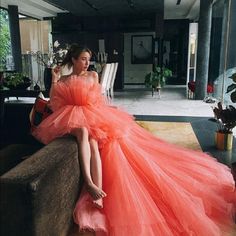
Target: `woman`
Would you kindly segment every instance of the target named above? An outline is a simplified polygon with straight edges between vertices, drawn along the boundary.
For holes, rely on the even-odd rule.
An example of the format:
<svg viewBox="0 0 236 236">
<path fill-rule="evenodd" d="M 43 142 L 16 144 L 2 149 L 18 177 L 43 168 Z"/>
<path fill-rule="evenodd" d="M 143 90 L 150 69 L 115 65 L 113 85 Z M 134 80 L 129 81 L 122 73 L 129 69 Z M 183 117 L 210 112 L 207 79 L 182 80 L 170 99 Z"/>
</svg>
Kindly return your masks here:
<svg viewBox="0 0 236 236">
<path fill-rule="evenodd" d="M 97 141 L 91 137 L 89 137 L 88 131 L 86 127 L 76 127 L 70 127 L 69 133 L 75 136 L 78 141 L 80 152 L 81 162 L 84 179 L 86 186 L 88 192 L 90 193 L 94 200 L 95 205 L 101 209 L 103 205 L 101 199 L 107 195 L 102 191 L 102 175 L 100 155 L 99 153 Z M 72 45 L 61 66 L 67 65 L 70 69 L 73 65 L 73 70 L 71 75 L 79 76 L 85 79 L 87 78 L 92 83 L 98 84 L 98 77 L 97 73 L 87 71 L 90 63 L 90 59 L 93 53 L 87 48 L 82 49 L 80 53 L 80 48 L 76 45 Z M 53 92 L 57 83 L 59 80 L 65 82 L 69 79 L 70 76 L 64 76 L 60 78 L 61 71 L 61 67 L 56 67 L 52 72 L 52 83 L 50 91 L 50 97 L 53 97 Z"/>
<path fill-rule="evenodd" d="M 100 235 L 108 235 L 155 236 L 159 235 L 166 236 L 192 235 L 201 236 L 219 236 L 231 232 L 233 221 L 235 197 L 235 184 L 229 169 L 224 165 L 204 153 L 181 148 L 158 139 L 136 124 L 131 116 L 115 107 L 108 106 L 105 99 L 101 94 L 101 88 L 98 82 L 98 77 L 96 73 L 87 71 L 91 54 L 90 50 L 81 48 L 77 45 L 72 45 L 63 63 L 74 67 L 71 75 L 59 79 L 59 68 L 53 70 L 52 88 L 50 94 L 53 114 L 43 121 L 34 132 L 34 136 L 46 144 L 55 138 L 69 133 L 75 136 L 80 146 L 81 153 L 80 158 L 83 174 L 85 178 L 85 187 L 76 205 L 74 212 L 74 220 L 80 226 L 80 230 L 87 230 L 94 231 Z"/>
</svg>

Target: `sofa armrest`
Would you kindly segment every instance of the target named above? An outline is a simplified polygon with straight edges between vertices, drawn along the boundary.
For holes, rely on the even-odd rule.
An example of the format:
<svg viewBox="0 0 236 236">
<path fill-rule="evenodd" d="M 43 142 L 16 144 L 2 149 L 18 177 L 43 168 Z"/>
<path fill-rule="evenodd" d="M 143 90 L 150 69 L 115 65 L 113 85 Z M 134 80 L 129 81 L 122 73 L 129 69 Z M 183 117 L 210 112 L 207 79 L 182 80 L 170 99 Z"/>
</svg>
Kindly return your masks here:
<svg viewBox="0 0 236 236">
<path fill-rule="evenodd" d="M 31 155 L 41 148 L 43 145 L 22 144 L 21 144 L 12 144 L 0 150 L 0 176 L 2 175 L 11 169 L 22 161 L 25 156 L 29 156 Z"/>
<path fill-rule="evenodd" d="M 9 236 L 13 235 L 36 236 L 34 235 L 51 236 L 59 236 L 67 235 L 73 221 L 72 216 L 73 211 L 81 185 L 80 180 L 80 171 L 78 157 L 78 148 L 75 139 L 71 137 L 56 138 L 56 140 L 41 149 L 9 171 L 0 177 L 1 196 L 0 201 L 1 216 L 0 221 L 1 229 L 0 234 Z"/>
</svg>

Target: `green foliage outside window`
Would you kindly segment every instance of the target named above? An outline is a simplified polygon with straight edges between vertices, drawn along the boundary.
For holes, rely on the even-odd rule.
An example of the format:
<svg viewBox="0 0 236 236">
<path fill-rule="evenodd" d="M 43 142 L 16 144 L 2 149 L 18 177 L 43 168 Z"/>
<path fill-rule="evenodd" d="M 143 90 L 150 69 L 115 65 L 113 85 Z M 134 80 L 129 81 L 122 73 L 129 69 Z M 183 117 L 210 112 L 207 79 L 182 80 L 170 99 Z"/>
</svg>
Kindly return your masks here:
<svg viewBox="0 0 236 236">
<path fill-rule="evenodd" d="M 10 33 L 9 26 L 8 13 L 6 10 L 2 9 L 0 9 L 0 71 L 4 71 L 6 68 L 5 69 L 6 61 L 6 56 L 10 54 L 11 54 L 11 50 Z"/>
</svg>

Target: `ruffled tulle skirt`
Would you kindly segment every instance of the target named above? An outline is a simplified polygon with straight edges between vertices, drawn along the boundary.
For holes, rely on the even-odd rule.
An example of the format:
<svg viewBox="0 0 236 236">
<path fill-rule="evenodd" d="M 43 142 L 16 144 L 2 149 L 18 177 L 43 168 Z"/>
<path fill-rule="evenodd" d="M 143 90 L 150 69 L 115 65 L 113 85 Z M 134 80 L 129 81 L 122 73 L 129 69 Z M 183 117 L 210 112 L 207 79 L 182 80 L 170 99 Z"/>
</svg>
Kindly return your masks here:
<svg viewBox="0 0 236 236">
<path fill-rule="evenodd" d="M 101 225 L 106 229 L 107 235 L 138 235 L 142 236 L 151 235 L 169 235 L 176 236 L 181 235 L 212 236 L 229 234 L 233 228 L 234 206 L 235 201 L 234 182 L 231 173 L 227 167 L 219 163 L 212 158 L 200 152 L 183 149 L 164 142 L 150 135 L 144 129 L 136 127 L 127 135 L 122 138 L 112 140 L 104 145 L 101 151 L 101 155 L 103 167 L 103 180 L 104 191 L 108 194 L 104 199 L 104 210 L 98 210 L 102 216 L 106 215 L 106 222 L 99 217 L 97 218 Z M 80 207 L 86 205 L 83 198 L 83 193 L 75 209 L 74 216 L 75 222 L 79 224 L 81 229 L 92 228 L 96 229 L 95 221 L 90 221 L 88 216 L 86 225 L 82 216 L 86 209 L 82 211 Z"/>
<path fill-rule="evenodd" d="M 98 235 L 121 236 L 222 236 L 230 234 L 234 225 L 234 220 L 236 198 L 235 193 L 235 184 L 229 168 L 202 152 L 181 148 L 163 141 L 148 132 L 136 124 L 131 116 L 117 108 L 100 103 L 95 106 L 88 104 L 76 105 L 68 103 L 55 110 L 53 114 L 40 124 L 39 128 L 34 131 L 34 136 L 46 144 L 55 138 L 70 132 L 74 127 L 86 127 L 90 135 L 98 141 L 102 161 L 103 189 L 107 195 L 104 199 L 104 209 L 98 209 L 92 203 L 92 199 L 84 189 L 74 209 L 74 220 L 80 227 L 81 231 L 86 230 L 96 231 Z"/>
</svg>

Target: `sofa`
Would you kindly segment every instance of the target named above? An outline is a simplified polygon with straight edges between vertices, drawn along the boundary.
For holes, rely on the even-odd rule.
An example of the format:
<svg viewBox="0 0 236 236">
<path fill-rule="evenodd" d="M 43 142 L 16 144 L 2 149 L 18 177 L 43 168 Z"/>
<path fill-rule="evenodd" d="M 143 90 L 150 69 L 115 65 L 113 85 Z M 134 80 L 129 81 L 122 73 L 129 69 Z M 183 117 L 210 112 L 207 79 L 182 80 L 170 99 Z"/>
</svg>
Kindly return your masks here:
<svg viewBox="0 0 236 236">
<path fill-rule="evenodd" d="M 68 235 L 73 225 L 73 211 L 81 189 L 82 181 L 78 156 L 78 147 L 76 141 L 73 137 L 68 136 L 57 139 L 45 146 L 26 144 L 12 144 L 0 150 L 0 175 L 0 207 L 1 211 L 0 216 L 0 235 L 5 236 L 61 236 Z"/>
</svg>

